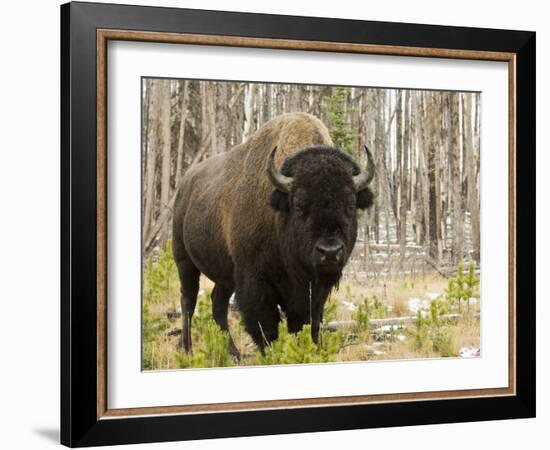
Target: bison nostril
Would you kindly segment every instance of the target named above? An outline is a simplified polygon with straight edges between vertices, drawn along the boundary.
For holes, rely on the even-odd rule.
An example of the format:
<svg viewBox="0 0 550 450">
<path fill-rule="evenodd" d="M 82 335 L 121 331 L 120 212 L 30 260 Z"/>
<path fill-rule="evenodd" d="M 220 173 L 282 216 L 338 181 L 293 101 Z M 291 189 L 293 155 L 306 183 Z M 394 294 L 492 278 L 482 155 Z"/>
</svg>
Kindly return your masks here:
<svg viewBox="0 0 550 450">
<path fill-rule="evenodd" d="M 344 248 L 340 243 L 336 245 L 316 245 L 316 249 L 320 256 L 320 262 L 334 261 L 339 262 L 343 256 Z"/>
</svg>

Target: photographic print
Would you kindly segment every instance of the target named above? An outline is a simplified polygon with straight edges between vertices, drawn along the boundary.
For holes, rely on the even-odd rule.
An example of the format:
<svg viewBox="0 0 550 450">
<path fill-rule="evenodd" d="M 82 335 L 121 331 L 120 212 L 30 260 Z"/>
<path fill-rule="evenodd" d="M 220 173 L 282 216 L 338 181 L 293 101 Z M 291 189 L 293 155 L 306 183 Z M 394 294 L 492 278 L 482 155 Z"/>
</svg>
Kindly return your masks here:
<svg viewBox="0 0 550 450">
<path fill-rule="evenodd" d="M 481 355 L 480 328 L 480 93 L 343 86 L 220 81 L 142 77 L 142 370 L 153 370 L 439 358 L 477 357 Z"/>
</svg>

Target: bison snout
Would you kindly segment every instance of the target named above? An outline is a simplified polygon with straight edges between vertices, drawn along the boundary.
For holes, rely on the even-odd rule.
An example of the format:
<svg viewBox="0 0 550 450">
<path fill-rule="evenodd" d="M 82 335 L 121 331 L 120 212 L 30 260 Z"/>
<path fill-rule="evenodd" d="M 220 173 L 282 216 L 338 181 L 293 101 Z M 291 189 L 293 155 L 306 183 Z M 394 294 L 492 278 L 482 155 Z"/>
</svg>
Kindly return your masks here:
<svg viewBox="0 0 550 450">
<path fill-rule="evenodd" d="M 344 253 L 344 245 L 340 244 L 329 245 L 317 244 L 315 248 L 319 260 L 322 264 L 331 263 L 338 263 L 342 260 Z"/>
</svg>

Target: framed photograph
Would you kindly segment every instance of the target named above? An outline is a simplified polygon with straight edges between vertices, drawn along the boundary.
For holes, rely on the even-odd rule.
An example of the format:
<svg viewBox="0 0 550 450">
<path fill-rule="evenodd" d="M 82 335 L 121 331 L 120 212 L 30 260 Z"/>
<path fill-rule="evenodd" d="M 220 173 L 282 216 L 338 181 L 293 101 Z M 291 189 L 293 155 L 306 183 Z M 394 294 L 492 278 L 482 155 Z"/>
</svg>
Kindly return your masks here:
<svg viewBox="0 0 550 450">
<path fill-rule="evenodd" d="M 535 417 L 535 33 L 531 32 L 71 2 L 61 7 L 61 175 L 62 228 L 61 369 L 61 442 L 70 447 Z"/>
</svg>

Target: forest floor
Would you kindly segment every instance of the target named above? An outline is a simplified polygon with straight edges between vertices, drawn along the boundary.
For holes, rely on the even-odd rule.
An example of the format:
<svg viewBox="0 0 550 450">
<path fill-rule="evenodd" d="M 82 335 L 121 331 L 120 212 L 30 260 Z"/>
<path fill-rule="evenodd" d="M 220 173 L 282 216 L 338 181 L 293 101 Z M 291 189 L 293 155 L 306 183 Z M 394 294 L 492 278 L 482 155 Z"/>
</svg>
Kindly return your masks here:
<svg viewBox="0 0 550 450">
<path fill-rule="evenodd" d="M 231 365 L 248 365 L 311 362 L 338 362 L 476 356 L 480 355 L 480 305 L 478 299 L 470 299 L 469 306 L 463 301 L 460 306 L 446 298 L 448 280 L 436 273 L 412 276 L 400 276 L 368 279 L 360 284 L 355 281 L 343 279 L 338 290 L 333 291 L 325 307 L 323 339 L 332 343 L 330 348 L 318 349 L 309 341 L 288 339 L 278 347 L 274 346 L 272 358 L 267 359 L 260 354 L 241 324 L 237 306 L 232 302 L 229 314 L 229 322 L 231 335 L 242 357 L 240 361 L 234 361 L 226 351 L 226 337 L 215 325 L 209 328 L 212 321 L 210 295 L 214 283 L 201 275 L 198 303 L 193 321 L 193 352 L 200 354 L 201 358 L 184 356 L 181 347 L 181 316 L 179 302 L 179 281 L 170 255 L 167 251 L 154 264 L 150 258 L 144 271 L 143 328 L 142 365 L 144 370 L 161 370 L 188 367 L 215 367 Z M 291 346 L 310 346 L 309 353 Z"/>
</svg>

